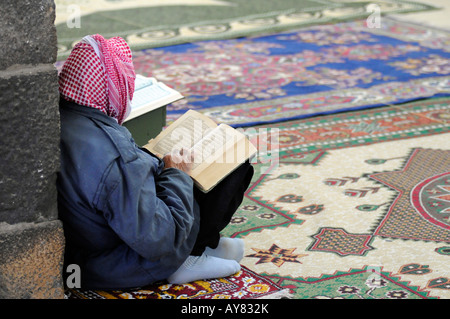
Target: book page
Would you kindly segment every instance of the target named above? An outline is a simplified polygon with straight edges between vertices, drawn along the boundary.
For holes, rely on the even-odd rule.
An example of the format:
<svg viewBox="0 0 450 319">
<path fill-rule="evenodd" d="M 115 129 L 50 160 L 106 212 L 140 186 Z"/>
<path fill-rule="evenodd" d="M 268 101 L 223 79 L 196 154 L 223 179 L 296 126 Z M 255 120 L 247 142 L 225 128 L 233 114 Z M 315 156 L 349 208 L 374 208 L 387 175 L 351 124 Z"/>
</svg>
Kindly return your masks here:
<svg viewBox="0 0 450 319">
<path fill-rule="evenodd" d="M 193 110 L 189 110 L 157 136 L 156 138 L 151 140 L 144 147 L 157 156 L 161 158 L 167 153 L 184 148 L 193 151 L 194 155 L 194 159 L 193 168 L 190 174 L 196 184 L 202 191 L 207 192 L 211 189 L 226 176 L 246 160 L 256 154 L 257 150 L 248 140 L 244 134 L 228 125 L 224 124 L 217 125 L 214 121 L 202 114 Z"/>
<path fill-rule="evenodd" d="M 244 135 L 226 124 L 220 124 L 217 128 L 213 130 L 193 148 L 194 154 L 194 166 L 192 170 L 192 177 L 201 174 L 203 170 L 213 163 L 229 163 L 233 164 L 237 161 L 234 146 L 241 140 L 245 138 Z"/>
<path fill-rule="evenodd" d="M 154 139 L 150 141 L 145 147 L 157 155 L 162 157 L 164 154 L 169 153 L 175 150 L 180 150 L 183 148 L 190 149 L 204 137 L 214 128 L 218 126 L 216 123 L 208 118 L 194 111 L 188 111 Z"/>
<path fill-rule="evenodd" d="M 233 135 L 228 132 L 226 125 L 222 124 L 213 129 L 206 132 L 206 135 L 196 142 L 196 144 L 191 147 L 190 150 L 194 155 L 194 164 L 192 169 L 195 170 L 200 164 L 205 163 L 212 163 L 218 156 L 218 154 L 222 154 L 226 145 L 234 142 Z"/>
<path fill-rule="evenodd" d="M 196 170 L 191 173 L 191 175 L 199 189 L 204 192 L 208 192 L 224 178 L 242 164 L 246 160 L 252 157 L 258 151 L 248 140 L 243 134 L 236 134 L 237 142 L 227 145 L 225 150 L 215 159 L 214 163 L 201 165 Z"/>
<path fill-rule="evenodd" d="M 158 100 L 171 94 L 171 90 L 167 90 L 169 88 L 161 83 L 152 83 L 140 89 L 136 90 L 133 95 L 132 104 L 132 109 L 136 110 L 147 105 L 152 101 Z"/>
<path fill-rule="evenodd" d="M 135 84 L 135 89 L 131 103 L 131 110 L 129 115 L 126 120 L 127 121 L 144 114 L 159 107 L 166 105 L 183 98 L 181 94 L 163 83 L 158 81 L 154 78 L 148 78 L 137 74 Z"/>
</svg>

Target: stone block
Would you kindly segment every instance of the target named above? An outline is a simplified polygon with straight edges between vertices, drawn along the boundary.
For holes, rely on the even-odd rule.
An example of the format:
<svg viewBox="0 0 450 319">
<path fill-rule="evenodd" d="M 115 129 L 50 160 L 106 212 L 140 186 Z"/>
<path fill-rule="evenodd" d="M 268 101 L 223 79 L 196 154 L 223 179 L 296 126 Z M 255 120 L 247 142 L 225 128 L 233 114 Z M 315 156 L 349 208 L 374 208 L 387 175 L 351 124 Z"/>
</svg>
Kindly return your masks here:
<svg viewBox="0 0 450 319">
<path fill-rule="evenodd" d="M 2 104 L 0 111 L 0 124 L 2 128 L 2 137 L 0 141 L 0 153 L 2 157 L 2 163 L 0 171 L 0 221 L 10 224 L 21 222 L 39 222 L 57 219 L 57 206 L 56 173 L 59 169 L 59 143 L 60 123 L 58 102 L 59 98 L 57 79 L 57 72 L 53 65 L 38 65 L 33 67 L 10 68 L 0 72 L 0 100 Z"/>
<path fill-rule="evenodd" d="M 0 223 L 0 298 L 5 299 L 60 299 L 64 298 L 64 287 L 61 276 L 63 269 L 64 237 L 61 221 L 54 221 L 35 224 L 33 223 L 21 223 L 13 225 L 9 225 L 5 223 Z"/>
<path fill-rule="evenodd" d="M 15 64 L 28 64 L 55 63 L 57 54 L 57 43 L 56 28 L 54 24 L 55 18 L 55 5 L 53 0 L 2 0 L 0 7 L 0 45 L 2 52 L 2 57 L 0 60 L 0 70 L 5 69 Z"/>
</svg>

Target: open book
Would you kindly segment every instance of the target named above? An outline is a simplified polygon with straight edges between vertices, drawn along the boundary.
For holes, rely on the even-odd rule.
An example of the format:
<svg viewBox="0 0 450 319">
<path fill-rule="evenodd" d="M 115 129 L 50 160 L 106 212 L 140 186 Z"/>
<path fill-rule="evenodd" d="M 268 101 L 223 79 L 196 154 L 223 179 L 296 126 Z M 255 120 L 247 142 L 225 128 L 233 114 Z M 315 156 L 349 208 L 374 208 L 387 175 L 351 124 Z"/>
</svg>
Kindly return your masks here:
<svg viewBox="0 0 450 319">
<path fill-rule="evenodd" d="M 193 179 L 198 188 L 204 192 L 208 192 L 224 178 L 248 159 L 254 156 L 257 151 L 256 147 L 251 143 L 243 133 L 225 124 L 218 125 L 212 120 L 206 116 L 193 110 L 189 110 L 174 122 L 156 137 L 148 142 L 144 147 L 157 156 L 162 158 L 162 156 L 175 150 L 187 149 L 194 153 L 193 167 L 190 175 Z"/>
<path fill-rule="evenodd" d="M 171 103 L 183 98 L 183 96 L 177 91 L 151 77 L 145 77 L 141 75 L 136 75 L 135 88 L 131 105 L 131 111 L 126 120 L 127 121 L 144 114 L 157 108 Z"/>
</svg>

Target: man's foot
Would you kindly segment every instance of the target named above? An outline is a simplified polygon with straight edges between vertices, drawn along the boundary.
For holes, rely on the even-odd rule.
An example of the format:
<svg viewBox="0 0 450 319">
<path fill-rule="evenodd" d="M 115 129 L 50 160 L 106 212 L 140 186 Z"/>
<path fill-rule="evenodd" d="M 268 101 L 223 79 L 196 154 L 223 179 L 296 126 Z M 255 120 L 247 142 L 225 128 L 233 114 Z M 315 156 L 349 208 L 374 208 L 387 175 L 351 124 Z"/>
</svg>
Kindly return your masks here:
<svg viewBox="0 0 450 319">
<path fill-rule="evenodd" d="M 240 262 L 244 255 L 244 241 L 238 238 L 234 238 L 222 237 L 219 242 L 218 247 L 214 249 L 207 247 L 205 252 L 208 256 L 212 256 L 225 259 L 234 260 Z"/>
<path fill-rule="evenodd" d="M 234 260 L 230 260 L 209 256 L 205 253 L 201 256 L 189 256 L 185 262 L 180 266 L 178 270 L 167 279 L 170 284 L 181 284 L 198 280 L 212 279 L 215 278 L 226 277 L 236 273 L 241 269 L 239 263 Z"/>
</svg>

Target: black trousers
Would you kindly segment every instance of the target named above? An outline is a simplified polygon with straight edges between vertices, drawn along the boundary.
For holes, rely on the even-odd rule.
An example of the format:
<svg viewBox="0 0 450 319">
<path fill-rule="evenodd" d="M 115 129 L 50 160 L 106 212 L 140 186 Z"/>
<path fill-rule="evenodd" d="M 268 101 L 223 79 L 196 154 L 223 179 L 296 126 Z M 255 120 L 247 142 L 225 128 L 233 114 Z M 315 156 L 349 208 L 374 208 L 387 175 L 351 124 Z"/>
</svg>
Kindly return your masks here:
<svg viewBox="0 0 450 319">
<path fill-rule="evenodd" d="M 196 242 L 190 255 L 198 256 L 202 255 L 206 247 L 217 248 L 220 238 L 220 233 L 229 223 L 233 215 L 242 202 L 245 192 L 249 186 L 254 173 L 253 166 L 247 161 L 240 166 L 217 185 L 210 192 L 205 193 L 194 187 L 194 197 L 200 207 L 200 227 Z"/>
</svg>

